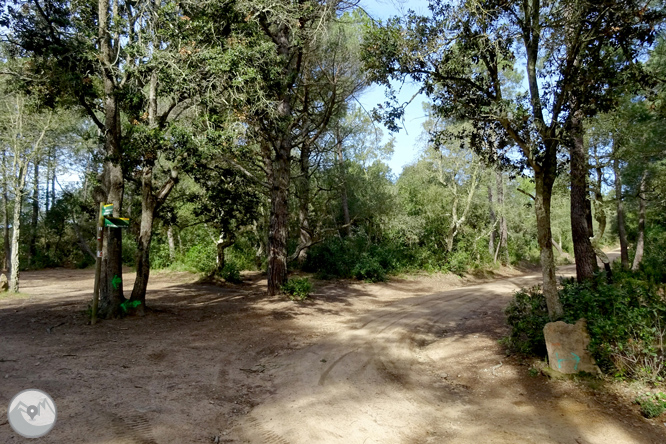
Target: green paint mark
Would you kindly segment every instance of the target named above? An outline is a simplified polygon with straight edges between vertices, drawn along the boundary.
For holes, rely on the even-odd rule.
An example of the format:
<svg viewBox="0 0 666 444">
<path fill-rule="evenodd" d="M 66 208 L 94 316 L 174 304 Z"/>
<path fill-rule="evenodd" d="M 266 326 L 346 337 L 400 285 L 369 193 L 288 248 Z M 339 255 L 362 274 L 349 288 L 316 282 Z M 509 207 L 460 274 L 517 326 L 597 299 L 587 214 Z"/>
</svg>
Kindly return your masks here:
<svg viewBox="0 0 666 444">
<path fill-rule="evenodd" d="M 112 280 L 112 285 L 114 289 L 118 289 L 118 286 L 121 284 L 122 280 L 119 276 L 115 275 Z"/>
<path fill-rule="evenodd" d="M 116 228 L 128 228 L 129 226 L 129 219 L 127 218 L 121 218 L 105 217 L 104 221 L 104 225 L 105 227 Z"/>
<path fill-rule="evenodd" d="M 126 314 L 129 309 L 130 308 L 135 308 L 141 305 L 141 302 L 137 300 L 132 301 L 128 300 L 127 300 L 119 305 Z"/>
</svg>

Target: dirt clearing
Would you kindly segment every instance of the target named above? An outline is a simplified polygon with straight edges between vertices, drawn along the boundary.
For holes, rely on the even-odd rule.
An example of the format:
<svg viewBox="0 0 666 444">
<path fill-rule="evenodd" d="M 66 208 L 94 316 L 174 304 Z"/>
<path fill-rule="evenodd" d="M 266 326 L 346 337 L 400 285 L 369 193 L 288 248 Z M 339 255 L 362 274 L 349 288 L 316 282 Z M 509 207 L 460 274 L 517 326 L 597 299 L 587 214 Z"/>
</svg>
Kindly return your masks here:
<svg viewBox="0 0 666 444">
<path fill-rule="evenodd" d="M 466 282 L 454 277 L 424 277 L 392 280 L 387 283 L 322 282 L 317 285 L 312 300 L 302 303 L 266 297 L 260 275 L 247 276 L 244 285 L 228 286 L 195 283 L 195 276 L 185 273 L 153 273 L 147 299 L 151 310 L 146 317 L 101 322 L 95 326 L 86 325 L 85 309 L 92 289 L 92 271 L 59 269 L 22 273 L 22 296 L 0 296 L 0 442 L 87 443 L 208 443 L 212 442 L 289 443 L 666 443 L 666 428 L 663 422 L 644 420 L 633 405 L 615 389 L 592 389 L 583 383 L 549 381 L 542 376 L 530 376 L 529 364 L 505 356 L 497 340 L 507 333 L 502 312 L 516 287 L 537 284 L 539 275 L 512 276 L 483 283 Z M 58 408 L 58 421 L 49 435 L 31 442 L 14 433 L 6 421 L 7 404 L 13 395 L 26 388 L 42 389 L 52 396 Z M 125 283 L 133 281 L 132 273 L 125 274 Z"/>
</svg>

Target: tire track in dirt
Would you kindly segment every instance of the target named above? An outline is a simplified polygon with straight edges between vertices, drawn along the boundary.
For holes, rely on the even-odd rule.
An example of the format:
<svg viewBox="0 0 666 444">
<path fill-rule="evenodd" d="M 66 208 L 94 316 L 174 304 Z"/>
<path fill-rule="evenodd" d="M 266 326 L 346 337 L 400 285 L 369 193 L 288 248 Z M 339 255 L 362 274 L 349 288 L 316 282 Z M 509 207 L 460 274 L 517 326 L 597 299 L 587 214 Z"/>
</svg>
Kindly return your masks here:
<svg viewBox="0 0 666 444">
<path fill-rule="evenodd" d="M 453 443 L 457 444 L 535 442 L 635 443 L 648 442 L 635 437 L 611 418 L 595 410 L 582 416 L 590 404 L 574 400 L 523 398 L 521 375 L 505 364 L 501 372 L 510 374 L 499 380 L 490 369 L 503 359 L 496 344 L 497 334 L 491 334 L 512 294 L 517 288 L 538 285 L 541 275 L 531 274 L 433 294 L 416 296 L 381 307 L 359 317 L 346 328 L 324 337 L 314 344 L 272 361 L 274 393 L 252 411 L 235 429 L 245 442 L 308 443 Z M 448 371 L 469 373 L 449 378 Z M 572 272 L 572 267 L 561 267 L 560 274 Z M 485 319 L 495 322 L 495 326 L 483 324 Z"/>
<path fill-rule="evenodd" d="M 494 282 L 425 296 L 417 296 L 379 308 L 350 324 L 361 327 L 345 329 L 317 343 L 273 362 L 277 370 L 274 382 L 276 393 L 255 409 L 241 427 L 241 435 L 249 442 L 264 442 L 265 438 L 259 430 L 268 431 L 290 443 L 321 442 L 374 442 L 389 443 L 406 442 L 423 428 L 429 417 L 432 403 L 445 401 L 451 406 L 458 406 L 461 395 L 449 390 L 438 390 L 434 393 L 428 389 L 434 378 L 416 356 L 419 347 L 414 335 L 429 336 L 428 342 L 439 340 L 431 333 L 437 331 L 455 332 L 455 325 L 464 318 L 480 310 L 495 309 L 505 304 L 516 284 L 507 281 L 499 284 Z M 453 417 L 459 416 L 456 412 L 450 412 Z"/>
</svg>

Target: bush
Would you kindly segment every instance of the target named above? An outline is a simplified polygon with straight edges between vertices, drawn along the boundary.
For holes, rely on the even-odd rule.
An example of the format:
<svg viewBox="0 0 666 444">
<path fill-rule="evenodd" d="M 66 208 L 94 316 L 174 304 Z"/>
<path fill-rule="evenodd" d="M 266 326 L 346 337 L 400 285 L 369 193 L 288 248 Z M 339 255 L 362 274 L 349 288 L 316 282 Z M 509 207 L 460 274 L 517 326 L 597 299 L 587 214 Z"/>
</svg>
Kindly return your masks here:
<svg viewBox="0 0 666 444">
<path fill-rule="evenodd" d="M 183 259 L 183 265 L 198 272 L 208 273 L 215 269 L 217 257 L 216 246 L 211 242 L 201 244 L 196 244 L 188 250 Z"/>
<path fill-rule="evenodd" d="M 509 348 L 519 353 L 525 354 L 544 355 L 546 352 L 546 348 L 543 329 L 549 320 L 545 298 L 541 292 L 539 287 L 534 287 L 529 289 L 522 289 L 517 291 L 505 311 L 508 323 L 512 328 L 509 337 L 504 341 Z"/>
<path fill-rule="evenodd" d="M 239 268 L 232 262 L 226 262 L 225 265 L 219 274 L 227 282 L 237 284 L 242 282 Z"/>
<path fill-rule="evenodd" d="M 662 392 L 655 394 L 648 394 L 638 397 L 635 401 L 640 407 L 641 412 L 644 417 L 649 418 L 653 418 L 661 415 L 666 409 L 666 396 Z"/>
<path fill-rule="evenodd" d="M 663 344 L 666 328 L 662 323 L 666 316 L 666 302 L 656 286 L 642 279 L 638 274 L 618 270 L 614 274 L 615 283 L 607 284 L 605 274 L 599 274 L 595 279 L 582 283 L 577 283 L 573 279 L 564 281 L 560 296 L 564 311 L 563 322 L 574 323 L 581 318 L 586 318 L 591 341 L 588 348 L 602 369 L 620 376 L 652 382 L 661 381 L 666 375 Z M 506 310 L 507 320 L 511 328 L 511 335 L 504 341 L 514 350 L 521 353 L 542 355 L 546 352 L 543 328 L 549 320 L 544 297 L 541 292 L 535 288 L 517 292 Z"/>
<path fill-rule="evenodd" d="M 312 290 L 312 285 L 308 278 L 295 278 L 287 281 L 281 288 L 283 292 L 290 295 L 290 299 L 294 300 L 297 299 L 302 301 L 309 297 L 309 295 Z"/>
<path fill-rule="evenodd" d="M 352 271 L 353 276 L 357 279 L 372 282 L 377 282 L 386 281 L 386 270 L 380 263 L 378 259 L 367 254 L 363 255 Z"/>
</svg>

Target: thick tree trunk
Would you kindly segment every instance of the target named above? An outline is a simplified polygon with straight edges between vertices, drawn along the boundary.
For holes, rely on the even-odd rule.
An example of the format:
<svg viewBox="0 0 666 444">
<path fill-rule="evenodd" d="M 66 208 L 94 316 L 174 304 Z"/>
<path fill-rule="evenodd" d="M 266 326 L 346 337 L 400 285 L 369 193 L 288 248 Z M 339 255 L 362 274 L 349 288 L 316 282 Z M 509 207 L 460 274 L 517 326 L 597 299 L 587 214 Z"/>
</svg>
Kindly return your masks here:
<svg viewBox="0 0 666 444">
<path fill-rule="evenodd" d="M 140 315 L 145 315 L 145 298 L 150 272 L 150 249 L 152 238 L 152 229 L 154 217 L 155 206 L 155 201 L 152 188 L 152 180 L 153 166 L 152 164 L 144 166 L 142 177 L 142 208 L 141 219 L 136 256 L 136 275 L 130 300 L 137 301 L 141 304 L 136 307 L 136 313 Z"/>
<path fill-rule="evenodd" d="M 39 161 L 35 159 L 34 166 L 34 176 L 32 202 L 32 214 L 30 232 L 29 252 L 28 263 L 29 265 L 33 265 L 35 254 L 36 256 L 36 245 L 39 211 Z"/>
<path fill-rule="evenodd" d="M 22 186 L 17 186 L 15 189 L 15 195 L 12 228 L 11 253 L 11 259 L 10 261 L 11 267 L 9 283 L 9 290 L 13 292 L 19 292 L 19 245 L 20 233 L 21 215 L 23 191 Z M 19 175 L 19 181 L 22 181 L 21 177 L 24 173 L 20 170 Z"/>
<path fill-rule="evenodd" d="M 644 253 L 644 239 L 646 216 L 646 192 L 647 170 L 642 175 L 639 187 L 639 208 L 638 231 L 638 235 L 636 245 L 635 254 L 632 266 L 632 270 L 638 270 L 642 261 Z"/>
<path fill-rule="evenodd" d="M 223 231 L 220 235 L 216 243 L 216 250 L 217 254 L 216 261 L 216 274 L 220 274 L 224 268 L 226 264 L 226 259 L 225 252 L 227 248 L 231 247 L 234 243 L 234 239 L 227 237 Z"/>
<path fill-rule="evenodd" d="M 113 217 L 121 217 L 124 182 L 121 164 L 120 123 L 116 101 L 111 80 L 106 80 L 105 122 L 107 133 L 105 139 L 105 147 L 107 158 L 104 163 L 104 185 L 106 192 L 106 202 L 114 205 Z M 112 318 L 121 315 L 120 305 L 126 300 L 123 293 L 122 270 L 122 229 L 114 228 L 107 228 L 106 241 L 104 245 L 102 260 L 103 265 L 100 283 L 100 303 L 99 307 L 100 317 Z"/>
<path fill-rule="evenodd" d="M 536 191 L 535 200 L 535 209 L 536 213 L 538 242 L 540 248 L 540 252 L 543 281 L 543 293 L 547 304 L 550 320 L 556 320 L 563 316 L 563 308 L 557 291 L 556 270 L 552 246 L 551 215 L 551 202 L 553 185 L 556 175 L 555 167 L 554 165 L 549 168 L 546 166 L 540 171 L 535 172 Z"/>
<path fill-rule="evenodd" d="M 624 207 L 622 195 L 622 182 L 619 161 L 616 157 L 613 162 L 615 192 L 617 209 L 617 214 L 618 234 L 620 243 L 621 255 L 621 264 L 624 269 L 629 269 L 629 264 L 628 246 L 624 216 Z"/>
<path fill-rule="evenodd" d="M 287 281 L 287 247 L 288 225 L 288 193 L 290 177 L 290 150 L 291 144 L 288 135 L 283 135 L 284 138 L 276 149 L 275 157 L 272 162 L 271 207 L 269 226 L 268 247 L 268 295 L 274 295 L 279 293 L 282 286 Z"/>
<path fill-rule="evenodd" d="M 589 170 L 583 138 L 582 118 L 577 111 L 571 121 L 571 134 L 573 140 L 570 147 L 571 181 L 571 197 L 570 201 L 571 215 L 571 226 L 577 277 L 579 282 L 593 278 L 596 267 L 596 257 L 590 241 L 591 234 L 588 226 L 587 213 L 588 197 L 587 178 Z"/>
<path fill-rule="evenodd" d="M 492 185 L 490 181 L 488 183 L 487 190 L 489 205 L 489 221 L 492 231 L 490 232 L 488 248 L 490 256 L 493 257 L 495 252 L 495 239 L 497 234 L 495 229 L 496 219 L 495 209 L 494 208 L 495 204 L 493 200 Z"/>
</svg>

